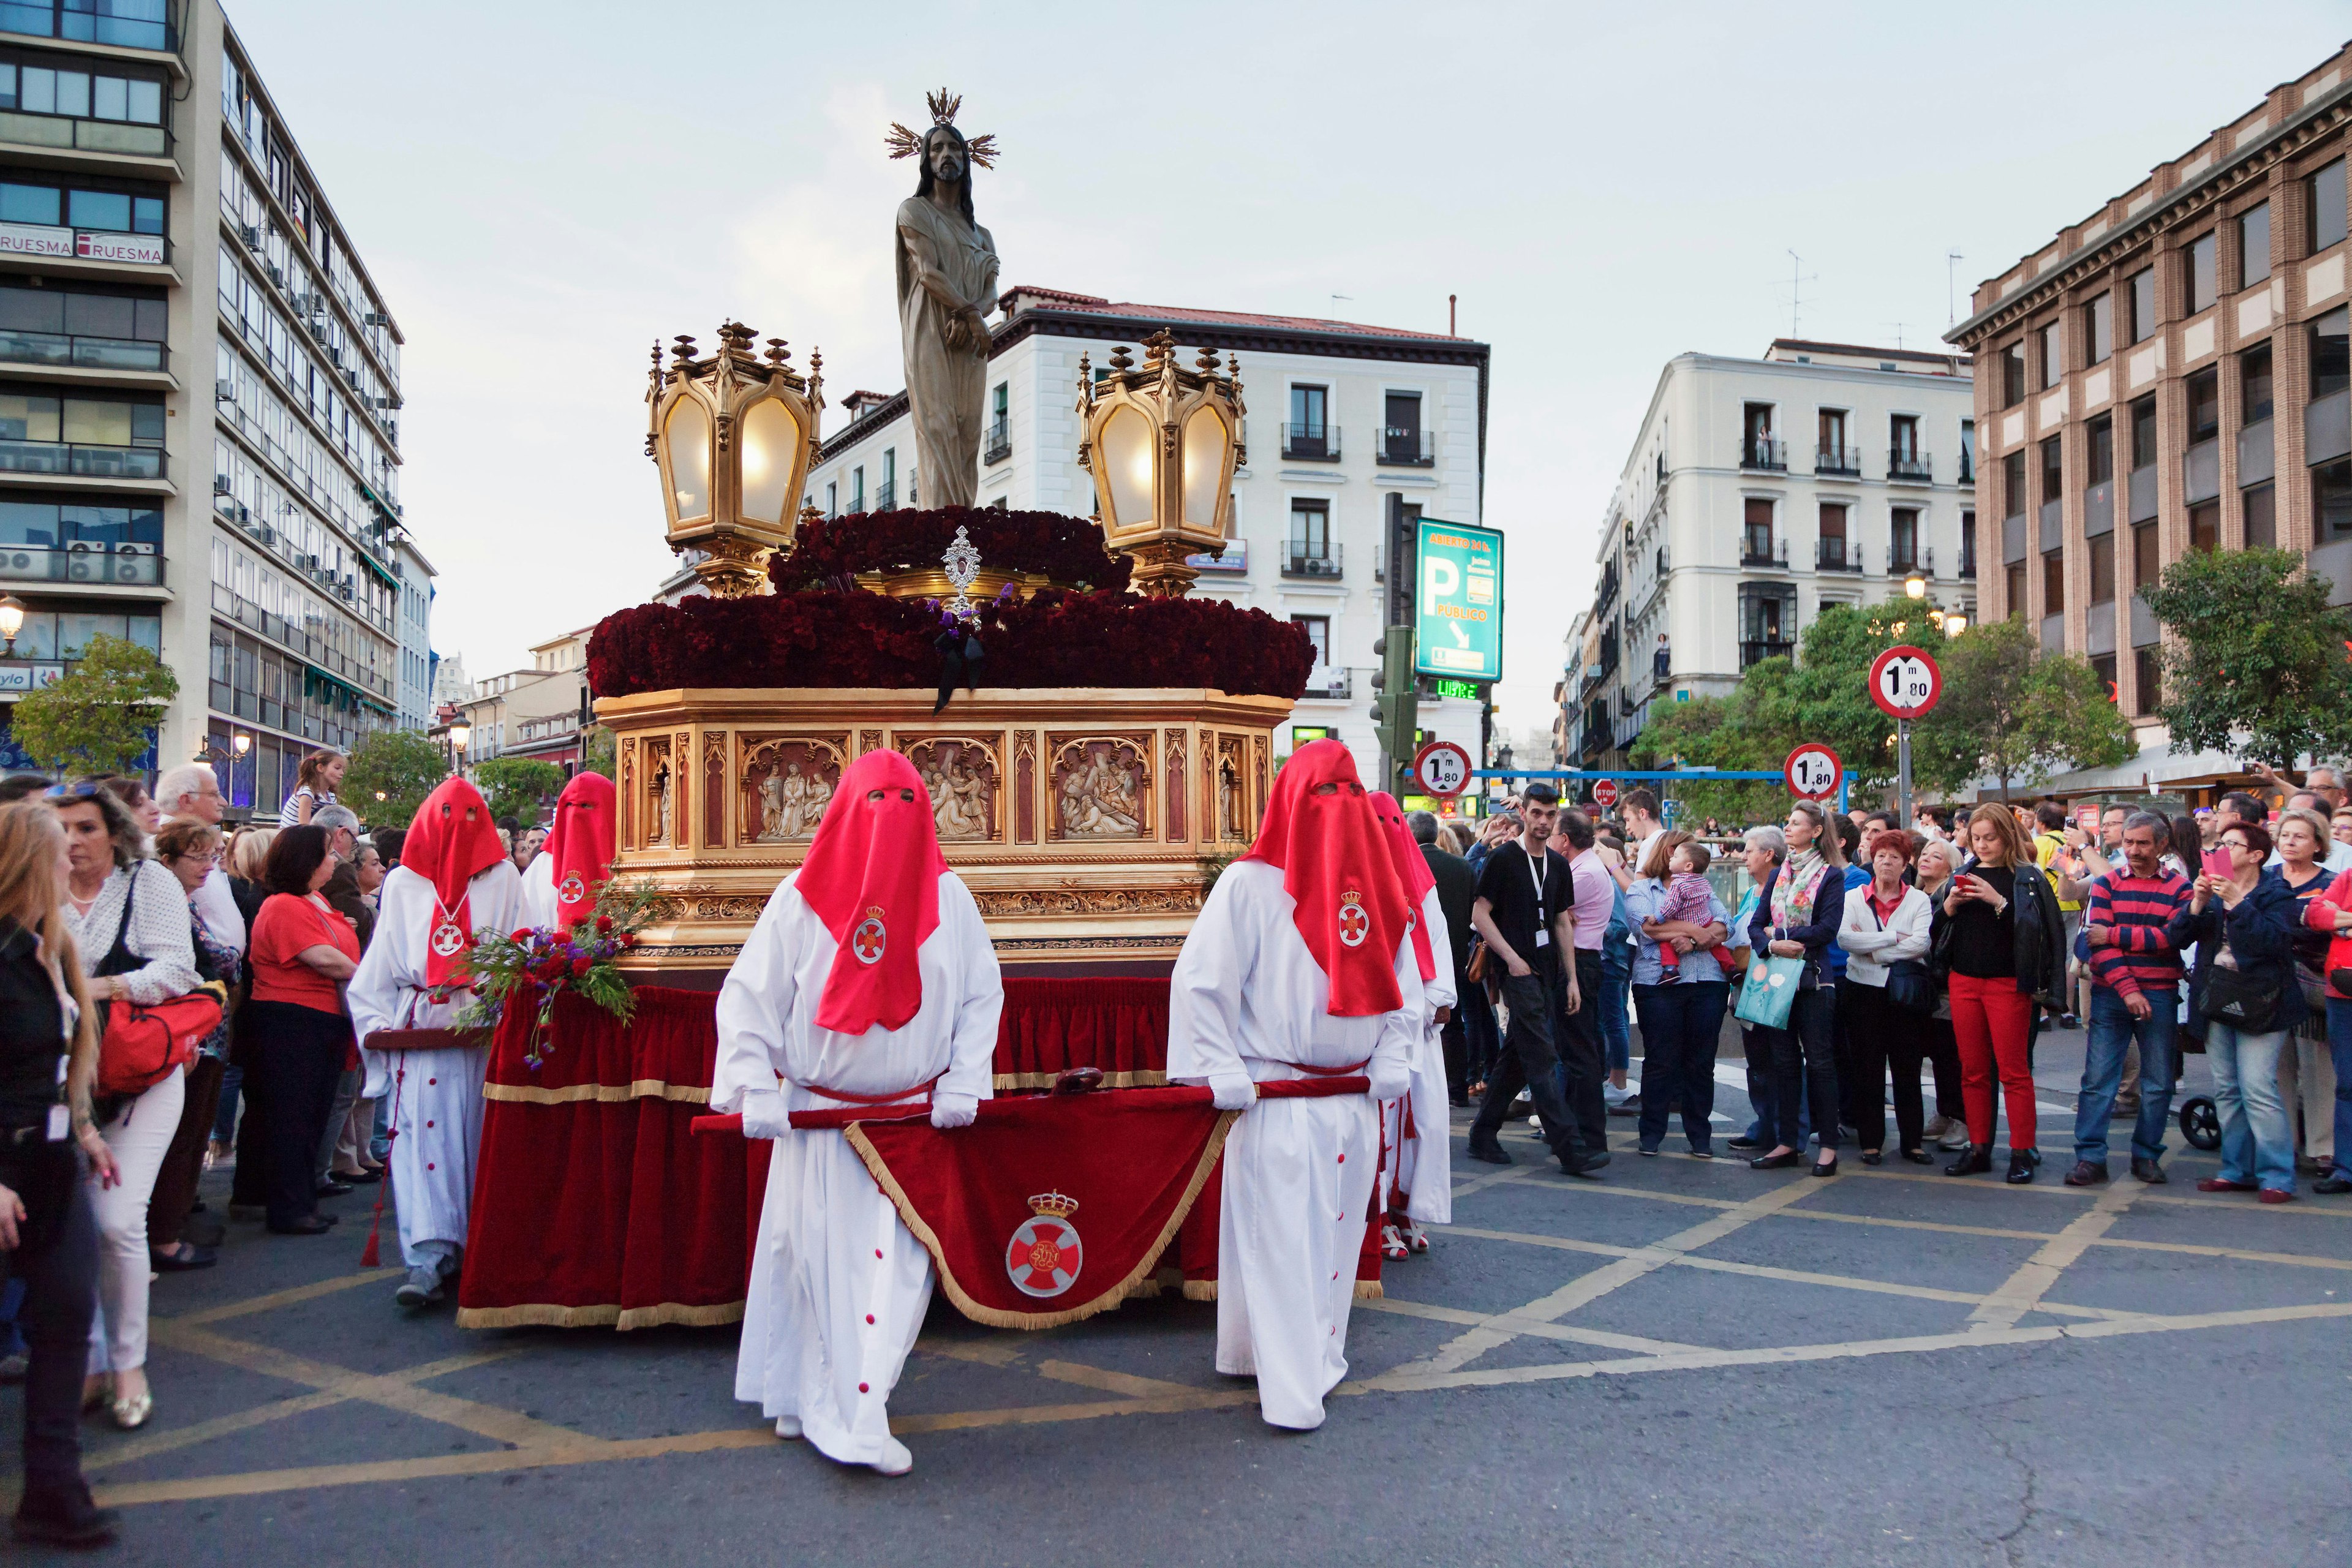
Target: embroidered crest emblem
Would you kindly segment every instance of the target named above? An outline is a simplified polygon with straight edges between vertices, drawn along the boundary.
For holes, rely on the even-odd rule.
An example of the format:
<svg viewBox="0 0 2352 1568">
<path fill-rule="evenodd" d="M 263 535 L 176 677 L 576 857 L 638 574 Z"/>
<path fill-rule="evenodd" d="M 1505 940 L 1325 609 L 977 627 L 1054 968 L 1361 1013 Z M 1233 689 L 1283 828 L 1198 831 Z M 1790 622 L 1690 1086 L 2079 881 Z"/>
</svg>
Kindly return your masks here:
<svg viewBox="0 0 2352 1568">
<path fill-rule="evenodd" d="M 866 910 L 866 917 L 853 931 L 850 944 L 854 954 L 862 963 L 870 965 L 878 962 L 887 949 L 887 932 L 881 906 L 871 906 Z"/>
<path fill-rule="evenodd" d="M 433 952 L 443 958 L 454 956 L 467 946 L 467 936 L 454 921 L 446 920 L 434 928 L 430 940 Z"/>
<path fill-rule="evenodd" d="M 584 881 L 577 871 L 566 875 L 558 889 L 558 898 L 561 902 L 567 905 L 580 903 L 585 896 Z"/>
<path fill-rule="evenodd" d="M 1362 906 L 1360 891 L 1354 889 L 1343 891 L 1338 917 L 1339 934 L 1343 944 L 1350 949 L 1361 946 L 1369 933 L 1369 918 Z"/>
<path fill-rule="evenodd" d="M 1017 1227 L 1011 1237 L 1006 1263 L 1009 1277 L 1017 1289 L 1033 1298 L 1052 1298 L 1070 1289 L 1082 1267 L 1082 1245 L 1069 1216 L 1079 1206 L 1076 1201 L 1055 1191 L 1028 1197 L 1033 1217 Z"/>
</svg>

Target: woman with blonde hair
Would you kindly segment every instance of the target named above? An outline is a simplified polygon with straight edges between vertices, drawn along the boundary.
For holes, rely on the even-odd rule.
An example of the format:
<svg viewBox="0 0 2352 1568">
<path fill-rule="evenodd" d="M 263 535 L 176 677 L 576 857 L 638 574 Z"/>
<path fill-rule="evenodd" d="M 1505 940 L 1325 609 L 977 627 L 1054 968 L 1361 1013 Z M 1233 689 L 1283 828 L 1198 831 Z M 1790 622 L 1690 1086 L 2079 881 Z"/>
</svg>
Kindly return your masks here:
<svg viewBox="0 0 2352 1568">
<path fill-rule="evenodd" d="M 2036 863 L 2027 835 L 2009 808 L 1988 802 L 1969 814 L 1967 831 L 1970 858 L 1952 878 L 1938 905 L 1949 920 L 1935 938 L 1935 952 L 1948 972 L 1948 994 L 1963 1080 L 1970 1146 L 1945 1173 L 1961 1177 L 1991 1171 L 1996 1073 L 2010 1121 L 2011 1157 L 2006 1181 L 2030 1184 L 2040 1163 L 2030 1050 L 2032 1011 L 2039 1001 L 2055 1004 L 2064 972 L 2062 921 L 2053 889 Z"/>
<path fill-rule="evenodd" d="M 98 1275 L 98 1231 L 85 1174 L 104 1188 L 120 1180 L 111 1152 L 97 1128 L 92 1103 L 98 1047 L 95 1015 L 62 905 L 66 884 L 66 837 L 55 814 L 38 801 L 0 805 L 0 1266 L 26 1289 L 16 1321 L 31 1348 L 25 1393 L 24 1487 L 14 1526 L 17 1538 L 57 1545 L 96 1546 L 113 1537 L 111 1519 L 95 1507 L 81 1474 L 78 1429 Z"/>
<path fill-rule="evenodd" d="M 1774 1068 L 1778 1142 L 1749 1164 L 1762 1171 L 1799 1164 L 1804 1142 L 1799 1107 L 1810 1104 L 1811 1128 L 1824 1157 L 1812 1165 L 1813 1175 L 1833 1176 L 1838 1165 L 1839 1103 L 1832 1047 L 1835 994 L 1826 979 L 1824 957 L 1843 921 L 1845 897 L 1843 849 L 1829 812 L 1813 801 L 1795 801 L 1781 828 L 1787 858 L 1767 876 L 1749 928 L 1751 948 L 1776 957 L 1802 959 L 1786 1025 L 1777 1029 L 1758 1028 L 1769 1047 Z"/>
</svg>

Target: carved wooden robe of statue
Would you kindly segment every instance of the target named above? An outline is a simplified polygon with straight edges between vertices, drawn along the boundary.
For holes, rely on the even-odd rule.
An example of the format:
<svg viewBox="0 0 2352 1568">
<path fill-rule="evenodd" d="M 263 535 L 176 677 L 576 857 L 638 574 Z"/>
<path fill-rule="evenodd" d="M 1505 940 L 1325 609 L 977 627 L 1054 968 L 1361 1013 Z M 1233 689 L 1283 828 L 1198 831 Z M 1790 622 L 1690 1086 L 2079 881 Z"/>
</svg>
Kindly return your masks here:
<svg viewBox="0 0 2352 1568">
<path fill-rule="evenodd" d="M 903 342 L 904 365 L 924 501 L 929 507 L 971 506 L 976 497 L 989 341 L 983 332 L 977 342 L 949 339 L 950 310 L 919 279 L 927 274 L 965 305 L 984 315 L 994 302 L 999 263 L 990 232 L 963 216 L 918 195 L 900 204 L 896 219 L 896 280 Z"/>
</svg>

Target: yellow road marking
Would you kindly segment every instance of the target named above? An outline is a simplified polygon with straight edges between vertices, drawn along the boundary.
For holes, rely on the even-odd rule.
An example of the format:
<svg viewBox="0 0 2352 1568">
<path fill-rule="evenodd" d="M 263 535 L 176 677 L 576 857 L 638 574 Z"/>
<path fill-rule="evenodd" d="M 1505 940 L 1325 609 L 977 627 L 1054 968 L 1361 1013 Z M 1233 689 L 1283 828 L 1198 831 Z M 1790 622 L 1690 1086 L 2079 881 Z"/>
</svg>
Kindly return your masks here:
<svg viewBox="0 0 2352 1568">
<path fill-rule="evenodd" d="M 327 1296 L 374 1282 L 397 1279 L 404 1271 L 394 1267 L 337 1277 L 167 1319 L 153 1319 L 190 1326 L 209 1325 Z"/>
<path fill-rule="evenodd" d="M 2138 1183 L 2130 1183 L 2104 1188 L 2091 1209 L 2069 1223 L 2057 1237 L 2046 1242 L 1969 1315 L 1971 1323 L 1990 1328 L 2012 1328 L 2026 1312 L 2033 1310 L 2066 1268 L 2110 1228 L 2137 1195 Z"/>
<path fill-rule="evenodd" d="M 1151 1398 L 1166 1395 L 1190 1395 L 1205 1391 L 1190 1384 L 1097 1368 L 1061 1360 L 1049 1359 L 1037 1363 L 1035 1370 L 1041 1376 L 1135 1398 Z"/>
<path fill-rule="evenodd" d="M 1510 1314 L 1488 1314 L 1408 1300 L 1391 1296 L 1355 1302 L 1357 1310 L 1373 1310 L 1469 1327 L 1506 1323 L 1516 1334 L 1654 1354 L 1698 1350 L 1702 1347 L 1596 1330 L 1581 1329 L 1516 1317 Z"/>
</svg>

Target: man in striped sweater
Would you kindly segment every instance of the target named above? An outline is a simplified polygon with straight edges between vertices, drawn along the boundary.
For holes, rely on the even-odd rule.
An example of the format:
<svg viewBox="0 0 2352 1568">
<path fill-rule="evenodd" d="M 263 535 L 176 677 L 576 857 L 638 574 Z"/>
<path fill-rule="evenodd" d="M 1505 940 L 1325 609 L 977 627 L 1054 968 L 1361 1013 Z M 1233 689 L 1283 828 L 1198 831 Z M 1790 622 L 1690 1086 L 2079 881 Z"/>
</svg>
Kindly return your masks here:
<svg viewBox="0 0 2352 1568">
<path fill-rule="evenodd" d="M 2158 850 L 2168 831 L 2164 817 L 2145 811 L 2134 813 L 2124 825 L 2123 866 L 2091 882 L 2079 940 L 2094 977 L 2088 1042 L 2075 1127 L 2077 1162 L 2064 1179 L 2068 1186 L 2090 1186 L 2108 1180 L 2108 1128 L 2127 1049 L 2136 1037 L 2140 1059 L 2140 1103 L 2132 1142 L 2131 1174 L 2147 1184 L 2164 1184 L 2168 1179 L 2160 1165 L 2175 1075 L 2177 998 L 2183 966 L 2168 928 L 2186 908 L 2192 890 L 2188 879 L 2159 866 Z"/>
</svg>

